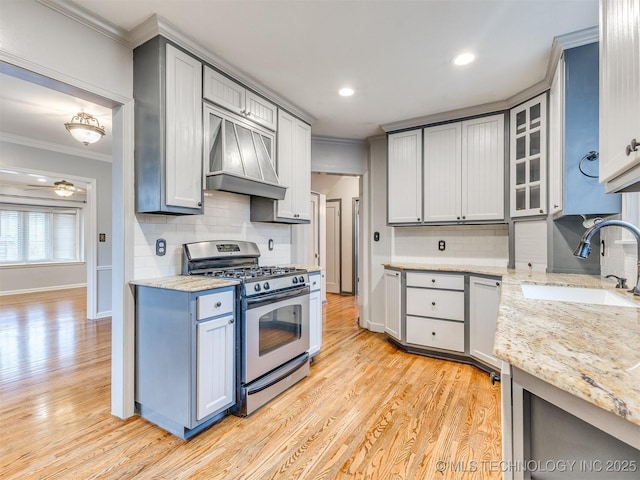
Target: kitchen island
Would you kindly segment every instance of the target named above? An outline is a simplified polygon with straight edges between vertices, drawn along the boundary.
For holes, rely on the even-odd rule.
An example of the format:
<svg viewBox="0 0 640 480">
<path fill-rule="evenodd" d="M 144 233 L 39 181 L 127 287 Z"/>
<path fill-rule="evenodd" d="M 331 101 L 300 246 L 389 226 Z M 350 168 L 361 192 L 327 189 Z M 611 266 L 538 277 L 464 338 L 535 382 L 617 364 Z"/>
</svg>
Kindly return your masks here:
<svg viewBox="0 0 640 480">
<path fill-rule="evenodd" d="M 626 474 L 637 475 L 640 470 L 640 308 L 530 299 L 523 296 L 522 285 L 550 285 L 611 290 L 635 302 L 633 295 L 615 287 L 616 282 L 597 276 L 541 273 L 493 267 L 477 266 L 390 264 L 384 267 L 405 271 L 421 271 L 487 275 L 501 278 L 500 293 L 493 354 L 502 361 L 503 425 L 503 460 L 518 465 L 533 459 L 537 461 L 550 460 L 536 457 L 549 452 L 540 446 L 546 444 L 558 450 L 553 461 L 575 458 L 576 451 L 563 451 L 552 440 L 552 430 L 563 430 L 581 437 L 594 448 L 610 456 L 615 455 L 618 444 L 607 450 L 598 441 L 610 446 L 619 439 L 624 458 L 629 464 L 614 463 L 612 468 L 628 469 L 606 478 L 638 478 Z M 505 470 L 505 478 L 527 478 L 527 471 Z M 601 438 L 592 438 L 593 426 L 607 434 Z M 549 475 L 540 478 L 572 478 L 563 472 L 564 477 Z M 590 478 L 583 469 L 576 478 Z M 544 418 L 553 419 L 555 425 L 544 424 Z M 582 452 L 587 452 L 583 445 L 579 445 Z"/>
</svg>

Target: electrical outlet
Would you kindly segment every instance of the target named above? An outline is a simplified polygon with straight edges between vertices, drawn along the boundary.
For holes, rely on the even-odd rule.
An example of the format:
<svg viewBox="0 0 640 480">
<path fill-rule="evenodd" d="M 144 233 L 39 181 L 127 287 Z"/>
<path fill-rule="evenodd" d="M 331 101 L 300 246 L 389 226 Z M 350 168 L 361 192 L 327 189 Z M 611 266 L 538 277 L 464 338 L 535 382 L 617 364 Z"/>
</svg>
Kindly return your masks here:
<svg viewBox="0 0 640 480">
<path fill-rule="evenodd" d="M 438 245 L 438 250 L 441 251 L 445 251 L 446 247 L 446 242 L 443 240 L 439 240 Z"/>
<path fill-rule="evenodd" d="M 100 233 L 99 236 L 99 242 L 106 242 L 106 234 L 104 233 Z"/>
<path fill-rule="evenodd" d="M 159 256 L 164 256 L 166 253 L 166 240 L 161 238 L 160 238 L 156 240 L 156 255 Z"/>
</svg>

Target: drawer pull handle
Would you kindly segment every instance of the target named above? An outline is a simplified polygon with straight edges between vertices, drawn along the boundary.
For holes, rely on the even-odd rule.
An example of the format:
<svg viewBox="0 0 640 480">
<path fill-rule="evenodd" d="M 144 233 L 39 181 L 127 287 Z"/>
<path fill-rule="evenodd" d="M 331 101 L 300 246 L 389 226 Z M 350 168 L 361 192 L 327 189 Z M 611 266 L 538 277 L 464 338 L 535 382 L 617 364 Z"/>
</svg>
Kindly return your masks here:
<svg viewBox="0 0 640 480">
<path fill-rule="evenodd" d="M 222 305 L 223 304 L 219 301 L 217 302 L 216 302 L 215 306 L 216 308 L 220 308 Z"/>
</svg>

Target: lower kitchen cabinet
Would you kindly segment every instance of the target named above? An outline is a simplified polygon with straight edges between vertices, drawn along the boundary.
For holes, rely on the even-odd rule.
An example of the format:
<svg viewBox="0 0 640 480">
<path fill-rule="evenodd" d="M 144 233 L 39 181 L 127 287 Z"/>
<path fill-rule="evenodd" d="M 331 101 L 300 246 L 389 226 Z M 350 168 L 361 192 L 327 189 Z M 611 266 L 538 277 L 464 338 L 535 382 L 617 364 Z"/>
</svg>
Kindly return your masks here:
<svg viewBox="0 0 640 480">
<path fill-rule="evenodd" d="M 470 333 L 469 337 L 470 345 L 470 355 L 488 366 L 500 370 L 501 362 L 493 354 L 494 341 L 500 296 L 501 282 L 495 278 L 486 278 L 470 276 L 469 281 L 469 317 Z"/>
<path fill-rule="evenodd" d="M 406 319 L 406 343 L 423 347 L 440 349 L 453 351 L 459 353 L 464 353 L 465 349 L 464 306 L 465 302 L 464 283 L 464 275 L 453 275 L 429 273 L 407 272 L 406 277 L 405 303 Z"/>
<path fill-rule="evenodd" d="M 385 332 L 393 338 L 402 342 L 402 311 L 401 313 L 402 298 L 401 271 L 386 269 L 384 271 L 385 305 Z"/>
<path fill-rule="evenodd" d="M 471 363 L 487 371 L 500 370 L 501 362 L 493 356 L 493 348 L 500 296 L 501 278 L 465 272 L 450 272 L 385 268 L 385 331 L 392 341 L 408 351 Z"/>
<path fill-rule="evenodd" d="M 136 317 L 135 354 L 136 358 L 135 393 L 136 409 L 141 416 L 179 437 L 188 438 L 218 420 L 236 403 L 235 384 L 235 341 L 238 327 L 235 321 L 235 286 L 197 292 L 190 292 L 150 287 L 138 285 L 136 292 Z"/>
<path fill-rule="evenodd" d="M 322 323 L 323 319 L 322 312 L 322 291 L 321 286 L 322 284 L 320 272 L 313 272 L 309 274 L 310 290 L 309 304 L 310 310 L 310 343 L 309 356 L 312 357 L 320 351 L 322 344 Z"/>
</svg>

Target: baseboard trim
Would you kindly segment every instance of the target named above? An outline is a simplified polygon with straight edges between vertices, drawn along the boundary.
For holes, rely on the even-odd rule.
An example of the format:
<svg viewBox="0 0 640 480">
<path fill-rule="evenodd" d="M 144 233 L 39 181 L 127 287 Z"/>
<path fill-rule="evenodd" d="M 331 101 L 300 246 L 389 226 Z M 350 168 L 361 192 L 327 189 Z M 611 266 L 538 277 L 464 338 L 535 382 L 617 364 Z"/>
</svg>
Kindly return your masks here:
<svg viewBox="0 0 640 480">
<path fill-rule="evenodd" d="M 79 284 L 74 284 L 44 287 L 29 289 L 14 290 L 8 291 L 4 291 L 0 292 L 0 296 L 21 294 L 30 293 L 34 293 L 50 291 L 71 289 L 78 288 L 86 288 L 88 284 L 84 283 Z"/>
</svg>

